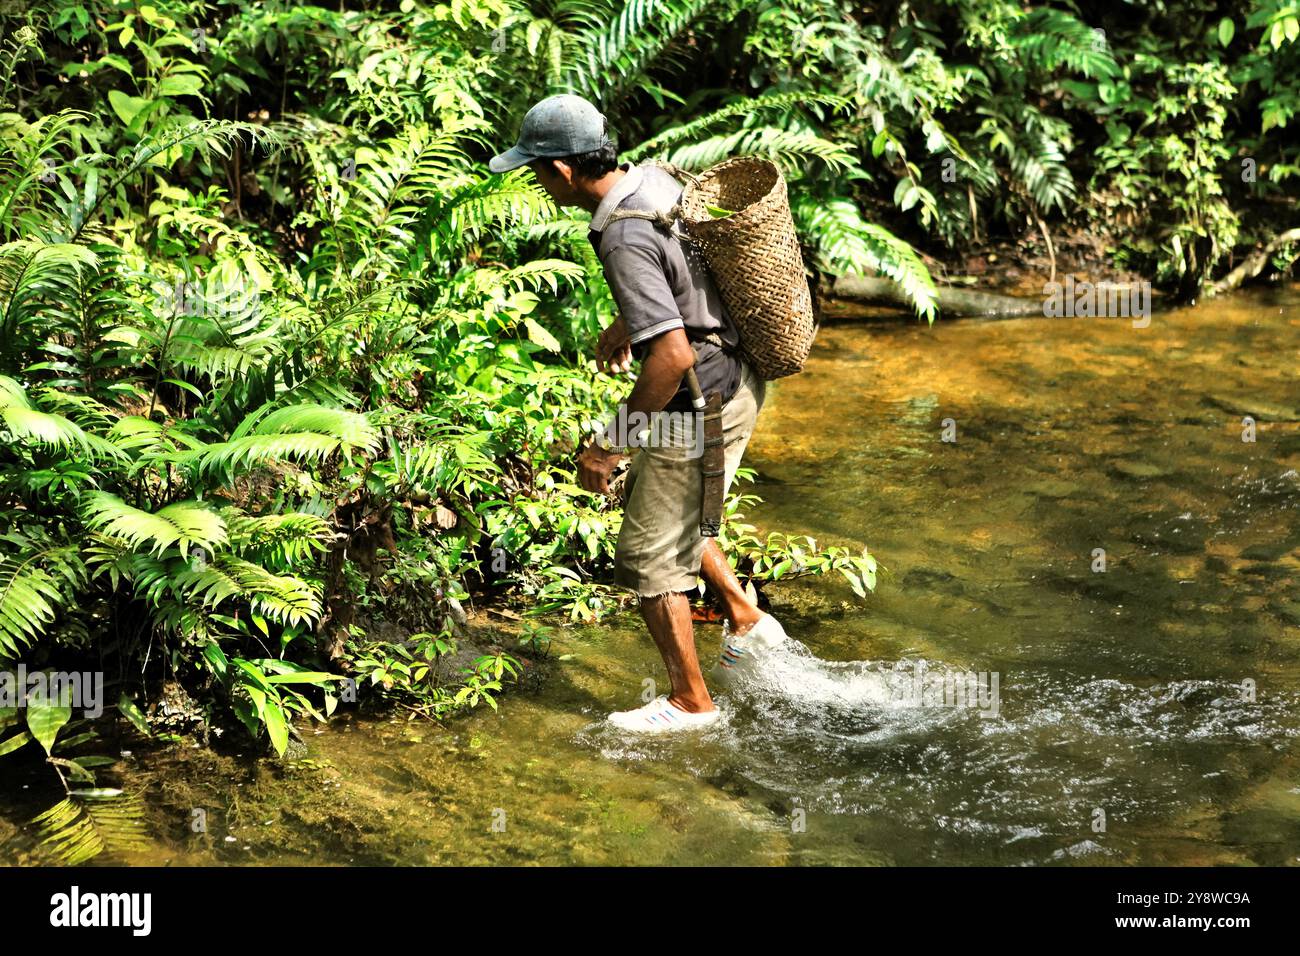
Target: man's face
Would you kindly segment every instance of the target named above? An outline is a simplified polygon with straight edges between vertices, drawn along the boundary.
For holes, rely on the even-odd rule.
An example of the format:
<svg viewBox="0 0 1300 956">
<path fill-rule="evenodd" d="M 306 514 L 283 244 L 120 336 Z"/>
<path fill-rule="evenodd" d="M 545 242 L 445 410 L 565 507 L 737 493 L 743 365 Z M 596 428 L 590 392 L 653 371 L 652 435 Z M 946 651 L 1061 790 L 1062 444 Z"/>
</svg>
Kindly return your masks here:
<svg viewBox="0 0 1300 956">
<path fill-rule="evenodd" d="M 538 181 L 556 204 L 561 207 L 579 205 L 578 197 L 574 185 L 573 168 L 564 162 L 545 158 L 540 158 L 528 164 Z"/>
</svg>

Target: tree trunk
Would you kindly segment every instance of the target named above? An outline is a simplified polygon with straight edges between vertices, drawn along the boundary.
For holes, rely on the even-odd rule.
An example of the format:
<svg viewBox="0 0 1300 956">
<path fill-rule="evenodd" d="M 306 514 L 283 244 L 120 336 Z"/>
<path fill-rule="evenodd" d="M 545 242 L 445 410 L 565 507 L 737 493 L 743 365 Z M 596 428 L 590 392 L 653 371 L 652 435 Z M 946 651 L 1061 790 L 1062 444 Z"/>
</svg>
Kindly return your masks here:
<svg viewBox="0 0 1300 956">
<path fill-rule="evenodd" d="M 1008 318 L 1044 315 L 1044 306 L 1042 298 L 1019 298 L 939 286 L 936 291 L 936 301 L 941 314 L 952 317 L 975 316 L 986 318 Z M 831 296 L 879 304 L 894 305 L 911 309 L 911 303 L 899 284 L 890 279 L 858 276 L 841 276 L 834 281 L 830 291 Z"/>
<path fill-rule="evenodd" d="M 1212 297 L 1234 289 L 1241 285 L 1245 280 L 1253 278 L 1262 271 L 1272 253 L 1287 243 L 1300 241 L 1300 228 L 1293 228 L 1277 236 L 1261 249 L 1251 254 L 1237 267 L 1220 280 L 1210 285 L 1206 291 L 1207 297 Z"/>
</svg>

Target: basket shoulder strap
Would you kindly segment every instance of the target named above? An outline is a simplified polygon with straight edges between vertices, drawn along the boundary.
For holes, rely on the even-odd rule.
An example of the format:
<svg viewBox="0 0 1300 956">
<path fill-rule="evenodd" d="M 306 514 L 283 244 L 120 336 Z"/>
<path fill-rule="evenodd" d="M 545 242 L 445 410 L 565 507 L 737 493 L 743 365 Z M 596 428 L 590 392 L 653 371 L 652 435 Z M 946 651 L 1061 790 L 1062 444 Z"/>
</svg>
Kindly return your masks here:
<svg viewBox="0 0 1300 956">
<path fill-rule="evenodd" d="M 658 212 L 643 210 L 616 210 L 608 216 L 607 223 L 629 218 L 639 218 L 648 220 L 661 227 L 680 238 L 693 241 L 692 237 L 684 230 L 678 234 L 673 231 L 673 224 L 684 216 L 680 199 L 667 210 Z M 687 170 L 668 161 L 652 159 L 642 161 L 641 165 L 658 166 L 678 180 L 690 180 L 692 184 L 698 185 L 700 181 L 696 175 Z"/>
<path fill-rule="evenodd" d="M 655 212 L 644 210 L 617 210 L 609 214 L 607 223 L 629 218 L 637 218 L 649 220 L 659 226 L 671 231 L 673 224 L 681 215 L 680 204 L 674 204 L 669 210 Z"/>
<path fill-rule="evenodd" d="M 699 185 L 699 177 L 695 174 L 677 165 L 665 160 L 650 159 L 643 161 L 643 165 L 652 165 L 657 166 L 663 169 L 675 178 L 679 180 L 688 179 L 695 185 Z"/>
</svg>

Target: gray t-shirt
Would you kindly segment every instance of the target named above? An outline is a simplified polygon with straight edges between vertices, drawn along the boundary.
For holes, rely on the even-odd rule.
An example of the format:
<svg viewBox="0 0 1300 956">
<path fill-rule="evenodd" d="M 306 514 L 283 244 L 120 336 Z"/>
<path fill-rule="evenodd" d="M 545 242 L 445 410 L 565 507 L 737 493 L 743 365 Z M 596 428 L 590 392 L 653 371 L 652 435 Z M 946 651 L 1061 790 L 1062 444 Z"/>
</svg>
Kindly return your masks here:
<svg viewBox="0 0 1300 956">
<path fill-rule="evenodd" d="M 626 173 L 605 196 L 593 216 L 589 239 L 602 262 L 604 274 L 628 328 L 635 358 L 644 359 L 650 340 L 675 328 L 684 328 L 697 353 L 696 373 L 705 396 L 716 389 L 726 403 L 738 388 L 741 376 L 738 333 L 726 310 L 699 251 L 692 243 L 677 238 L 681 233 L 681 222 L 674 223 L 674 236 L 647 219 L 631 218 L 607 222 L 608 215 L 616 209 L 666 210 L 679 200 L 683 186 L 661 167 L 621 164 Z M 666 408 L 673 410 L 691 409 L 689 392 L 684 382 Z M 717 335 L 725 347 L 702 341 L 710 332 Z"/>
</svg>

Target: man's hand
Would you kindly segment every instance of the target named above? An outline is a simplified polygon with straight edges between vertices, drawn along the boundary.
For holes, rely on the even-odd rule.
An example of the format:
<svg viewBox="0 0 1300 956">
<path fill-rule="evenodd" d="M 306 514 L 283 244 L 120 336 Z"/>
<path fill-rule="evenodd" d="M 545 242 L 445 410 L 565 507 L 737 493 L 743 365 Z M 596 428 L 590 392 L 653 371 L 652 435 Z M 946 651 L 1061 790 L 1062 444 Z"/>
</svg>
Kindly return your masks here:
<svg viewBox="0 0 1300 956">
<path fill-rule="evenodd" d="M 614 468 L 625 456 L 618 452 L 605 450 L 593 442 L 586 447 L 578 458 L 580 484 L 587 491 L 600 494 L 609 494 L 609 478 Z"/>
<path fill-rule="evenodd" d="M 598 366 L 611 374 L 625 372 L 631 367 L 632 359 L 629 337 L 625 321 L 620 316 L 600 334 L 597 345 L 597 354 Z"/>
</svg>

